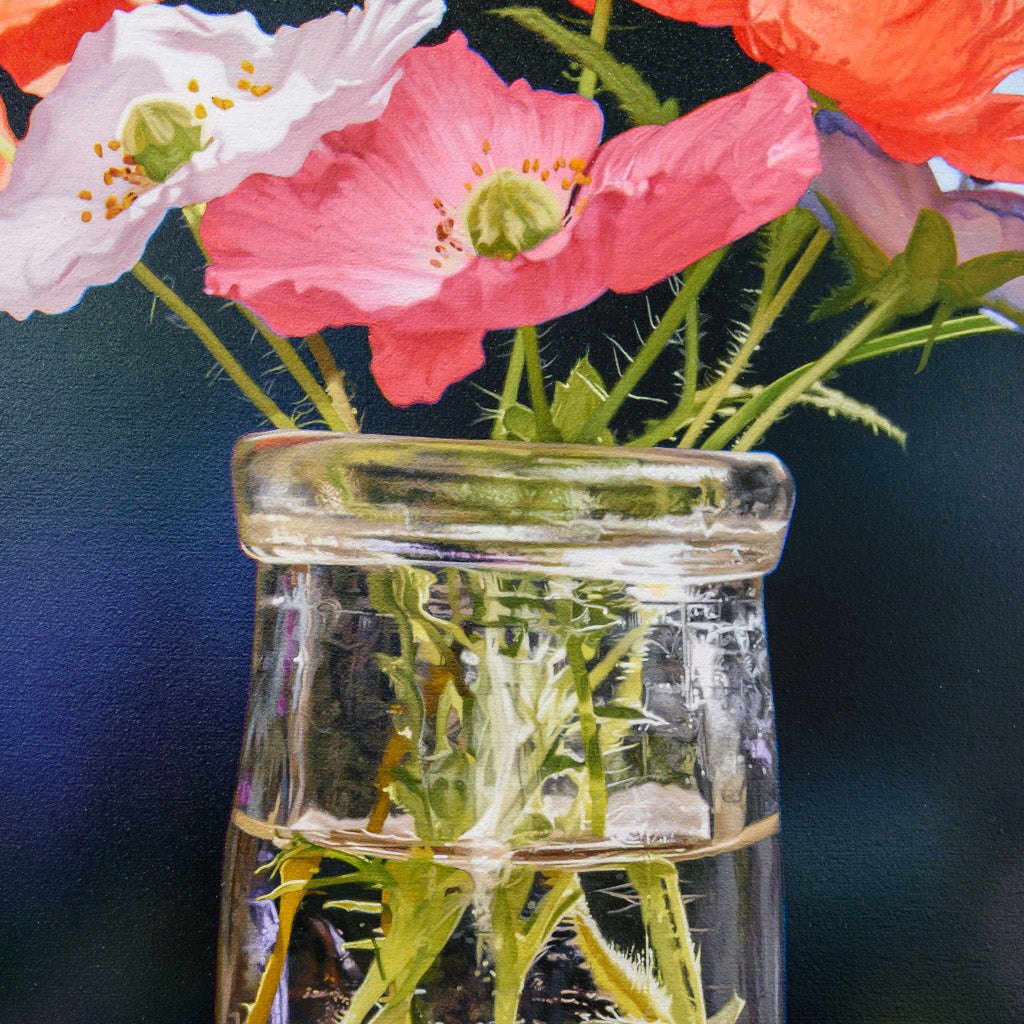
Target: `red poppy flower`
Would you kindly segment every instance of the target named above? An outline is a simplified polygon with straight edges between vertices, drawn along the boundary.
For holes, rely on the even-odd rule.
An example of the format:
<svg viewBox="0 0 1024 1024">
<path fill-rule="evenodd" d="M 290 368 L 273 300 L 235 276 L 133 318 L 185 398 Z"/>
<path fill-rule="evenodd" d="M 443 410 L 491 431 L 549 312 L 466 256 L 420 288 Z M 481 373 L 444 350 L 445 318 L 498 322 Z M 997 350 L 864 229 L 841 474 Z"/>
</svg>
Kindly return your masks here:
<svg viewBox="0 0 1024 1024">
<path fill-rule="evenodd" d="M 1024 66 L 1024 0 L 636 0 L 647 8 L 671 18 L 711 26 L 731 26 L 741 47 L 755 59 L 792 73 L 839 105 L 840 109 L 866 129 L 890 156 L 917 164 L 938 154 L 970 175 L 996 180 L 1024 182 L 1024 98 L 994 91 L 1008 75 Z M 572 0 L 577 6 L 592 10 L 592 0 Z"/>
<path fill-rule="evenodd" d="M 129 10 L 154 0 L 0 0 L 0 66 L 6 70 L 22 90 L 41 96 L 47 94 L 56 83 L 72 56 L 82 35 L 101 28 L 115 10 Z"/>
</svg>

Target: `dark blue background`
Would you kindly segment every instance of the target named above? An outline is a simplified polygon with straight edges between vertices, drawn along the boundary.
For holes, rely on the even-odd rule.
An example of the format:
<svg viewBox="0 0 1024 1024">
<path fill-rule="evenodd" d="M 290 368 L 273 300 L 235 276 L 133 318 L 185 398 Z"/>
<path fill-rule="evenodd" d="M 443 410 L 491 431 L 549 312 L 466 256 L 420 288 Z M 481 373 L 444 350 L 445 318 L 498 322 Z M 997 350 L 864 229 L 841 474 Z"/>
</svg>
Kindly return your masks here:
<svg viewBox="0 0 1024 1024">
<path fill-rule="evenodd" d="M 232 441 L 260 422 L 227 381 L 211 379 L 209 357 L 129 278 L 60 317 L 0 322 L 0 562 L 2 689 L 0 700 L 0 824 L 4 834 L 0 944 L 0 1020 L 6 1024 L 198 1024 L 211 1019 L 219 860 L 246 700 L 253 570 L 235 544 L 228 473 Z M 1024 818 L 1022 814 L 1020 577 L 1024 559 L 1020 413 L 1024 388 L 1024 339 L 1004 334 L 937 350 L 926 373 L 914 378 L 914 356 L 850 369 L 840 384 L 889 412 L 911 431 L 908 450 L 812 412 L 797 412 L 767 437 L 798 480 L 798 504 L 786 554 L 767 591 L 783 768 L 790 1015 L 794 1024 L 999 1024 L 1024 1020 Z M 368 375 L 365 340 L 351 331 L 330 336 L 374 432 L 461 434 L 483 399 L 471 383 L 458 385 L 436 409 L 395 412 L 380 399 Z M 681 29 L 678 38 L 699 46 L 682 62 L 664 41 L 646 55 L 665 81 L 684 78 L 694 98 L 718 94 L 757 75 L 724 34 Z M 198 267 L 176 218 L 170 219 L 146 258 L 197 300 Z M 454 14 L 505 74 L 556 75 L 553 64 L 524 69 L 520 52 L 499 54 L 480 9 L 464 3 Z M 824 344 L 795 315 L 770 340 L 761 365 L 788 365 Z M 603 302 L 578 327 L 607 363 L 606 328 L 628 337 L 620 302 Z M 254 373 L 273 365 L 236 326 L 232 343 Z M 313 4 L 267 4 L 268 23 L 315 14 Z M 648 37 L 637 31 L 617 44 L 639 62 Z M 574 355 L 552 341 L 547 354 L 564 373 Z M 639 13 L 625 19 L 657 34 L 665 29 Z M 479 380 L 492 388 L 501 378 L 497 359 Z M 723 280 L 744 281 L 736 263 Z"/>
</svg>

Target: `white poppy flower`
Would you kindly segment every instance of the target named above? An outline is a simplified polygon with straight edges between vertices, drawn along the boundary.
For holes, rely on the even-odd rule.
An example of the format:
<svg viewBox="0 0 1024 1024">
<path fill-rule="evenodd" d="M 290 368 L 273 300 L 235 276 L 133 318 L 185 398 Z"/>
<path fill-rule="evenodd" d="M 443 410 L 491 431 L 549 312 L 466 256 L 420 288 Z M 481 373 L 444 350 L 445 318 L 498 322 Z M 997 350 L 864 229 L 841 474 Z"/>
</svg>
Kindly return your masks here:
<svg viewBox="0 0 1024 1024">
<path fill-rule="evenodd" d="M 376 118 L 383 110 L 396 79 L 395 62 L 444 16 L 444 0 L 365 0 L 364 5 L 267 36 L 249 13 L 210 16 L 187 7 L 147 6 L 128 13 L 116 13 L 100 32 L 84 36 L 61 83 L 33 110 L 29 133 L 18 148 L 10 183 L 0 195 L 0 247 L 5 259 L 0 281 L 0 307 L 21 320 L 34 311 L 58 313 L 75 305 L 87 287 L 111 282 L 135 264 L 168 209 L 203 202 L 227 193 L 253 173 L 289 176 L 298 170 L 322 134 Z"/>
</svg>

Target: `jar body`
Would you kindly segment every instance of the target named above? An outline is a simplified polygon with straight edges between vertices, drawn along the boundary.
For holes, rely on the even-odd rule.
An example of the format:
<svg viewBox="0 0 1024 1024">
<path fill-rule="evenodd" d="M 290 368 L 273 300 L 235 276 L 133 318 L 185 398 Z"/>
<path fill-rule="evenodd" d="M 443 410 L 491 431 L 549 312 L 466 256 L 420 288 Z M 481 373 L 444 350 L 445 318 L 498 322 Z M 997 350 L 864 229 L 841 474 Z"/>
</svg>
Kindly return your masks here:
<svg viewBox="0 0 1024 1024">
<path fill-rule="evenodd" d="M 396 1021 L 517 1023 L 622 1019 L 680 1024 L 779 1024 L 782 1018 L 777 775 L 760 574 L 705 579 L 621 563 L 601 576 L 475 556 L 469 564 L 433 547 L 414 558 L 372 559 L 365 564 L 264 562 L 259 566 L 253 685 L 238 791 L 228 844 L 219 975 L 219 1024 Z"/>
</svg>

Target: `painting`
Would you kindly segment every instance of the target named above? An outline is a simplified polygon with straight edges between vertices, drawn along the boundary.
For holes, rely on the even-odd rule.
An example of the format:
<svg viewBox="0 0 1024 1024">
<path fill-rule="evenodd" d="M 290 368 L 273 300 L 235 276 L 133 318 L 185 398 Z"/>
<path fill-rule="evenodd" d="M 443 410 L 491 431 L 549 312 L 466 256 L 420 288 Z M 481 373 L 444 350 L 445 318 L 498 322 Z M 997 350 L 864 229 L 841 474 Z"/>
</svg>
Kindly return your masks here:
<svg viewBox="0 0 1024 1024">
<path fill-rule="evenodd" d="M 402 1022 L 663 1021 L 667 1024 L 782 1024 L 929 1024 L 1021 1019 L 1024 1008 L 1024 808 L 1020 795 L 1020 502 L 1024 473 L 1017 442 L 1024 293 L 1024 5 L 1020 1 L 474 0 L 199 0 L 191 7 L 134 0 L 10 0 L 0 5 L 0 532 L 3 658 L 0 822 L 8 838 L 0 1018 L 6 1024 Z M 322 684 L 295 623 L 316 632 L 331 615 L 330 639 L 317 641 L 332 682 L 374 679 L 375 718 L 333 693 L 330 714 L 350 719 L 343 757 L 308 738 L 310 764 L 330 765 L 298 812 L 278 818 L 259 801 L 297 787 L 251 770 L 254 745 L 271 750 L 279 724 L 309 713 L 291 676 Z M 487 754 L 506 689 L 485 696 L 482 679 L 522 651 L 545 667 L 522 741 L 514 714 Z M 402 855 L 330 844 L 350 806 L 364 838 L 411 830 Z M 281 489 L 321 544 L 318 557 L 265 524 Z M 696 544 L 709 561 L 686 582 L 678 653 L 669 628 L 680 560 Z M 740 676 L 746 703 L 723 756 L 714 702 Z M 362 576 L 329 548 L 369 524 L 378 547 Z M 609 808 L 636 825 L 619 860 L 600 861 Z M 732 647 L 701 678 L 697 648 L 724 614 Z M 714 888 L 700 850 L 735 878 L 767 871 L 764 889 Z M 536 757 L 551 708 L 561 692 L 569 725 Z M 289 445 L 329 455 L 280 480 Z M 733 946 L 720 937 L 727 893 L 743 893 Z M 730 590 L 771 570 L 768 534 L 786 547 L 764 589 Z M 499 753 L 521 796 L 498 808 Z M 446 515 L 487 534 L 486 542 L 442 531 Z M 784 995 L 780 971 L 778 885 L 785 908 Z M 609 483 L 626 460 L 641 468 L 620 491 Z M 279 763 L 299 764 L 288 729 Z M 555 474 L 527 486 L 539 458 Z M 501 871 L 479 862 L 502 843 Z M 601 553 L 627 531 L 634 548 Z"/>
</svg>

